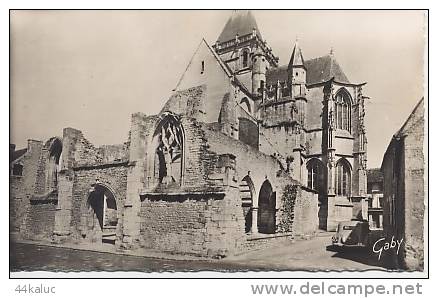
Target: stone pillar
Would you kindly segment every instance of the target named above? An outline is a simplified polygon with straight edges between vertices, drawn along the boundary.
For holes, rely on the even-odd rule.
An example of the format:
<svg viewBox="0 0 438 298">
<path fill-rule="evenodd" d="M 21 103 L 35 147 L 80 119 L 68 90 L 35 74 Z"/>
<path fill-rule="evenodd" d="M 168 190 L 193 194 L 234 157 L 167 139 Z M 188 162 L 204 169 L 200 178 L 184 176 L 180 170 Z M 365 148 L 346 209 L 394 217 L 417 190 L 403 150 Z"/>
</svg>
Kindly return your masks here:
<svg viewBox="0 0 438 298">
<path fill-rule="evenodd" d="M 251 208 L 252 216 L 252 221 L 251 234 L 257 234 L 258 232 L 258 207 L 253 207 Z"/>
<path fill-rule="evenodd" d="M 139 214 L 141 205 L 140 196 L 140 192 L 143 187 L 143 184 L 141 178 L 144 174 L 143 167 L 143 163 L 137 160 L 137 163 L 133 165 L 128 169 L 126 199 L 123 208 L 123 236 L 122 240 L 121 247 L 125 249 L 132 249 L 137 247 L 140 235 L 140 218 Z"/>
<path fill-rule="evenodd" d="M 139 216 L 141 204 L 140 197 L 140 193 L 144 186 L 146 150 L 145 146 L 147 133 L 153 134 L 154 127 L 146 127 L 145 119 L 145 115 L 140 113 L 132 114 L 130 137 L 129 160 L 129 166 L 127 176 L 127 184 L 126 197 L 123 208 L 123 227 L 121 248 L 126 249 L 133 249 L 138 247 L 140 235 L 140 216 Z"/>
<path fill-rule="evenodd" d="M 63 171 L 58 174 L 58 203 L 56 208 L 55 217 L 55 225 L 53 235 L 53 240 L 56 244 L 64 241 L 68 239 L 71 233 L 72 202 L 73 196 L 73 173 L 66 170 Z"/>
<path fill-rule="evenodd" d="M 326 136 L 327 156 L 327 231 L 335 231 L 337 226 L 337 222 L 336 220 L 338 216 L 337 214 L 336 201 L 336 159 L 336 150 L 333 144 L 333 136 L 336 129 L 335 123 L 334 104 L 334 100 L 333 87 L 331 84 L 327 90 L 326 90 L 324 95 L 326 104 L 326 110 L 327 112 L 326 117 L 327 121 L 326 128 Z"/>
<path fill-rule="evenodd" d="M 75 156 L 74 156 L 77 140 L 82 137 L 82 132 L 79 130 L 71 128 L 65 128 L 63 131 L 62 151 L 60 163 L 61 167 L 58 176 L 58 182 L 57 186 L 58 196 L 58 202 L 55 214 L 55 225 L 53 235 L 53 241 L 57 243 L 65 241 L 70 237 L 71 233 L 72 206 L 74 175 L 73 168 L 75 161 Z"/>
</svg>

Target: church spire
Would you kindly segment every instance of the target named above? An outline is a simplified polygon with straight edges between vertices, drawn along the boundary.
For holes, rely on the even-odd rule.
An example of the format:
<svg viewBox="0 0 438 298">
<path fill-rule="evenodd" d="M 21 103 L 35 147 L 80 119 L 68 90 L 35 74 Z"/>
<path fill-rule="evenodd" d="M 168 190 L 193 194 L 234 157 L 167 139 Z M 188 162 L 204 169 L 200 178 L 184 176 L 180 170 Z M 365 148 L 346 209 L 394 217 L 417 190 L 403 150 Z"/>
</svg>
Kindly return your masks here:
<svg viewBox="0 0 438 298">
<path fill-rule="evenodd" d="M 298 41 L 298 37 L 295 42 L 291 57 L 290 59 L 289 66 L 288 68 L 297 67 L 299 66 L 304 67 L 304 61 L 301 48 L 300 47 Z"/>
<path fill-rule="evenodd" d="M 256 20 L 251 11 L 247 10 L 235 10 L 228 20 L 217 40 L 217 43 L 221 43 L 229 41 L 235 39 L 236 35 L 241 37 L 250 34 L 256 34 L 261 39 L 262 39 Z"/>
</svg>

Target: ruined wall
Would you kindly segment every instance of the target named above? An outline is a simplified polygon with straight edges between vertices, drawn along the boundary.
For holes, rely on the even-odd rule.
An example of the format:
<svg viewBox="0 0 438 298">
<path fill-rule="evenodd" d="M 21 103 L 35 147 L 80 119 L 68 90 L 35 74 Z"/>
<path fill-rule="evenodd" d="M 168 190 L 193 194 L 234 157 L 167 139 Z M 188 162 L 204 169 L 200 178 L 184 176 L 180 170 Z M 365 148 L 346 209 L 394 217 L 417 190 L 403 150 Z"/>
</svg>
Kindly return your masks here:
<svg viewBox="0 0 438 298">
<path fill-rule="evenodd" d="M 33 198 L 30 200 L 30 204 L 28 208 L 28 214 L 26 219 L 25 232 L 25 237 L 31 239 L 50 240 L 52 236 L 54 228 L 55 218 L 55 213 L 57 204 L 57 200 L 56 195 L 48 198 L 44 197 L 38 198 Z"/>
<path fill-rule="evenodd" d="M 179 90 L 172 95 L 163 107 L 161 113 L 168 111 L 180 115 L 185 115 L 196 119 L 203 120 L 205 112 L 203 106 L 206 99 L 207 85 L 202 85 L 183 90 Z"/>
<path fill-rule="evenodd" d="M 140 231 L 142 239 L 141 246 L 170 252 L 214 256 L 224 256 L 239 250 L 242 244 L 244 235 L 243 216 L 240 207 L 233 198 L 237 193 L 235 189 L 224 195 L 212 194 L 198 195 L 194 194 L 169 196 L 170 195 L 147 196 L 142 199 L 140 216 L 141 220 Z"/>
<path fill-rule="evenodd" d="M 10 187 L 10 212 L 14 217 L 10 217 L 11 227 L 11 232 L 20 232 L 23 237 L 26 233 L 26 227 L 31 226 L 26 224 L 29 213 L 30 200 L 35 192 L 36 179 L 43 142 L 32 140 L 28 140 L 27 152 L 21 157 L 20 162 L 23 166 L 22 176 L 18 177 L 10 176 Z"/>
<path fill-rule="evenodd" d="M 87 201 L 89 197 L 90 191 L 95 184 L 101 185 L 109 189 L 116 199 L 117 207 L 118 224 L 116 232 L 118 238 L 117 241 L 121 239 L 123 208 L 126 192 L 128 157 L 129 142 L 115 145 L 105 145 L 98 147 L 95 146 L 84 137 L 81 131 L 71 128 L 64 129 L 63 141 L 62 168 L 60 174 L 58 189 L 59 199 L 55 223 L 55 235 L 64 236 L 68 236 L 70 240 L 76 240 L 86 238 L 87 230 L 85 217 L 87 213 Z"/>
<path fill-rule="evenodd" d="M 319 225 L 318 210 L 318 197 L 317 193 L 311 190 L 304 187 L 297 187 L 297 199 L 295 205 L 294 217 L 294 221 L 292 230 L 295 235 L 314 235 L 317 230 Z"/>
<path fill-rule="evenodd" d="M 23 209 L 24 205 L 23 204 L 25 200 L 26 196 L 23 192 L 23 181 L 24 177 L 20 176 L 10 176 L 10 189 L 9 204 L 10 208 L 9 210 L 10 228 L 10 232 L 15 233 L 19 232 L 21 223 L 22 223 L 24 214 Z"/>
<path fill-rule="evenodd" d="M 122 234 L 123 212 L 123 208 L 126 195 L 127 175 L 127 165 L 125 164 L 106 167 L 75 169 L 74 178 L 72 200 L 72 208 L 71 229 L 72 237 L 78 239 L 85 236 L 87 232 L 87 228 L 84 224 L 83 219 L 84 214 L 86 214 L 87 202 L 90 192 L 90 188 L 99 180 L 98 184 L 107 187 L 112 192 L 116 199 L 118 224 L 116 232 L 117 241 L 121 241 Z"/>
</svg>

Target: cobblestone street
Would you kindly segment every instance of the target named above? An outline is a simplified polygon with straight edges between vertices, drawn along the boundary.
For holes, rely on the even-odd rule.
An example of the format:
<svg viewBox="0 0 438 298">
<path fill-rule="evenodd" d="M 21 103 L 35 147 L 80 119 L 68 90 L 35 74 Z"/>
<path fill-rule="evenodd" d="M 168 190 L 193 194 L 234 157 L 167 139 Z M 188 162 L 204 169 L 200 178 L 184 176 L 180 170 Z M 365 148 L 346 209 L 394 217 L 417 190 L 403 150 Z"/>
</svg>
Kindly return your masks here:
<svg viewBox="0 0 438 298">
<path fill-rule="evenodd" d="M 366 250 L 358 250 L 352 249 L 339 252 L 329 250 L 326 246 L 330 243 L 330 235 L 327 233 L 309 240 L 300 240 L 293 243 L 284 242 L 262 249 L 252 251 L 236 256 L 231 256 L 221 260 L 204 259 L 186 260 L 143 257 L 73 249 L 31 244 L 18 243 L 13 245 L 10 252 L 10 261 L 11 271 L 121 271 L 159 272 L 166 271 L 234 271 L 261 270 L 358 270 L 383 269 L 383 262 L 379 262 L 375 256 L 370 256 Z"/>
</svg>

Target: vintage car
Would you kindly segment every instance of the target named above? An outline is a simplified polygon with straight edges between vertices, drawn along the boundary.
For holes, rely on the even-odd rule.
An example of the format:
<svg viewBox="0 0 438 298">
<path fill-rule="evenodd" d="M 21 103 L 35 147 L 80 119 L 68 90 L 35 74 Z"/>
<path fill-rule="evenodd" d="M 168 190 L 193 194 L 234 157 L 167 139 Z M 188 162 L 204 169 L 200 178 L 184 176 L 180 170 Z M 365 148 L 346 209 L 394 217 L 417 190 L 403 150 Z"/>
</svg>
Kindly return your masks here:
<svg viewBox="0 0 438 298">
<path fill-rule="evenodd" d="M 339 223 L 337 228 L 336 233 L 332 238 L 332 244 L 337 247 L 365 247 L 368 245 L 369 225 L 367 221 L 352 220 L 350 221 L 343 221 Z"/>
</svg>

